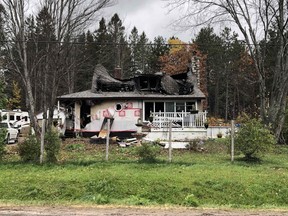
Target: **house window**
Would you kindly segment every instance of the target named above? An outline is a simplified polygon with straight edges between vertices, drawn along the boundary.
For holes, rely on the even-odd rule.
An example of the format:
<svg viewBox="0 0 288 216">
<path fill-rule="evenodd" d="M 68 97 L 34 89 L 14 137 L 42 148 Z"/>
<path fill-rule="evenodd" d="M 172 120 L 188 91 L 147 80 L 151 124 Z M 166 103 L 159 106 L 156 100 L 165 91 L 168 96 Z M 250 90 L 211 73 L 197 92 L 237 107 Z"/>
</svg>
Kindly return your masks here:
<svg viewBox="0 0 288 216">
<path fill-rule="evenodd" d="M 164 112 L 164 102 L 155 102 L 155 110 L 153 111 L 158 112 Z"/>
<path fill-rule="evenodd" d="M 125 117 L 126 116 L 126 112 L 123 110 L 119 112 L 119 117 Z"/>
<path fill-rule="evenodd" d="M 115 105 L 115 110 L 117 111 L 121 111 L 122 109 L 122 104 L 118 103 Z"/>
<path fill-rule="evenodd" d="M 185 102 L 176 102 L 176 112 L 183 112 L 181 111 L 185 112 Z"/>
<path fill-rule="evenodd" d="M 10 115 L 10 120 L 13 121 L 15 120 L 14 115 Z"/>
<path fill-rule="evenodd" d="M 154 112 L 152 113 L 159 112 L 190 112 L 193 110 L 197 110 L 196 103 L 195 101 L 190 101 L 184 102 L 186 101 L 176 102 L 169 101 L 165 102 L 144 102 L 144 119 L 147 120 L 150 115 L 150 112 Z"/>
<path fill-rule="evenodd" d="M 174 112 L 174 102 L 167 102 L 165 103 L 166 107 L 166 112 Z"/>
<path fill-rule="evenodd" d="M 149 116 L 150 116 L 150 112 L 154 112 L 154 103 L 152 102 L 145 102 L 144 108 L 145 110 L 144 115 L 144 119 L 147 120 L 148 120 Z"/>
<path fill-rule="evenodd" d="M 196 107 L 195 102 L 186 102 L 186 112 L 189 112 L 197 110 L 196 109 Z"/>
</svg>

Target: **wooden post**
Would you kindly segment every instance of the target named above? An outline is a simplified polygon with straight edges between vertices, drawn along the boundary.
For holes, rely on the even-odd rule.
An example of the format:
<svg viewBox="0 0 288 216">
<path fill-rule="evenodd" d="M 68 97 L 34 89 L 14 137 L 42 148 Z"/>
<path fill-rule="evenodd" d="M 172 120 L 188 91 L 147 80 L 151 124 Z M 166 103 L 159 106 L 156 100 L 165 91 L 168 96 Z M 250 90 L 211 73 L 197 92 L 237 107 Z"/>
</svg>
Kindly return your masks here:
<svg viewBox="0 0 288 216">
<path fill-rule="evenodd" d="M 108 161 L 109 151 L 109 146 L 110 132 L 110 118 L 108 118 L 107 121 L 107 128 L 106 143 L 106 158 L 105 156 L 106 160 L 107 161 Z"/>
<path fill-rule="evenodd" d="M 231 123 L 231 161 L 233 164 L 234 160 L 234 141 L 235 129 L 234 120 L 232 120 Z"/>
<path fill-rule="evenodd" d="M 43 114 L 42 124 L 41 135 L 40 151 L 40 164 L 44 163 L 43 162 L 44 156 L 44 146 L 45 130 L 46 120 Z"/>
<path fill-rule="evenodd" d="M 169 159 L 168 157 L 169 162 L 172 162 L 172 122 L 170 119 L 169 126 Z"/>
</svg>

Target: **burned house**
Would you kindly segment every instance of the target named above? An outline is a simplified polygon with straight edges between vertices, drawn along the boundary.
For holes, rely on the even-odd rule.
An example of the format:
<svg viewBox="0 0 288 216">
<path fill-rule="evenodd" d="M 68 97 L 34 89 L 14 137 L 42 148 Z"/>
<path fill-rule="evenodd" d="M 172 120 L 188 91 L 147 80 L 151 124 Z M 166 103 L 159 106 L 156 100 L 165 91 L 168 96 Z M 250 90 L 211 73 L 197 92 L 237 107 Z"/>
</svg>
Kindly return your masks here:
<svg viewBox="0 0 288 216">
<path fill-rule="evenodd" d="M 159 132 L 158 136 L 162 136 L 160 131 L 166 131 L 170 122 L 174 129 L 183 131 L 188 130 L 201 131 L 204 127 L 203 125 L 206 119 L 206 113 L 203 109 L 203 103 L 205 96 L 198 87 L 198 80 L 196 75 L 190 70 L 178 75 L 170 76 L 162 72 L 151 74 L 147 74 L 137 73 L 133 78 L 126 80 L 121 80 L 121 70 L 117 69 L 114 75 L 110 75 L 106 69 L 101 65 L 97 65 L 95 69 L 90 90 L 59 96 L 58 99 L 61 105 L 65 107 L 67 111 L 67 131 L 92 135 L 101 135 L 101 132 L 105 127 L 108 118 L 111 119 L 110 131 L 114 135 L 121 137 L 126 136 L 137 131 L 139 122 L 144 125 L 148 133 Z"/>
</svg>

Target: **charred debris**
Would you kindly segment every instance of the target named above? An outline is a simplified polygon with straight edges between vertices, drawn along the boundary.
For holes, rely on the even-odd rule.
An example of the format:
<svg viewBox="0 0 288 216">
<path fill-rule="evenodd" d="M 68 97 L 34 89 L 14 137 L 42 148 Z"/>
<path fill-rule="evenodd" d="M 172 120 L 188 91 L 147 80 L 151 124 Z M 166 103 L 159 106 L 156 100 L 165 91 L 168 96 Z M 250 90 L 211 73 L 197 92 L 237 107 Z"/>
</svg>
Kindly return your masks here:
<svg viewBox="0 0 288 216">
<path fill-rule="evenodd" d="M 144 92 L 155 93 L 160 93 L 168 95 L 182 95 L 189 94 L 193 93 L 193 88 L 197 87 L 197 80 L 196 75 L 193 74 L 191 70 L 187 69 L 187 71 L 183 73 L 175 75 L 168 75 L 163 72 L 159 72 L 152 74 L 144 74 L 138 71 L 132 78 L 128 79 L 122 79 L 121 72 L 121 68 L 115 68 L 113 77 L 103 65 L 97 65 L 95 69 L 93 77 L 91 90 L 93 93 L 104 92 L 139 92 L 146 93 Z"/>
</svg>

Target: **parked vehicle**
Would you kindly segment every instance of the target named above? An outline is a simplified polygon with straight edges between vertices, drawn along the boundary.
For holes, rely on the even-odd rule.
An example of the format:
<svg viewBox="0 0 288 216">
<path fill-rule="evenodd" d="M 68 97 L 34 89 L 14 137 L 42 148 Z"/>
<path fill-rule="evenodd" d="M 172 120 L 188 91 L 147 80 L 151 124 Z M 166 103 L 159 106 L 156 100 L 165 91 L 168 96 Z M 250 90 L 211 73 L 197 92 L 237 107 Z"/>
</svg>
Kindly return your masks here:
<svg viewBox="0 0 288 216">
<path fill-rule="evenodd" d="M 2 128 L 7 130 L 6 138 L 5 139 L 7 143 L 7 144 L 12 143 L 13 143 L 17 142 L 18 138 L 18 135 L 19 133 L 17 129 L 13 128 L 11 123 L 7 122 L 0 122 L 0 129 L 2 129 Z"/>
<path fill-rule="evenodd" d="M 0 115 L 1 121 L 6 121 L 12 124 L 13 124 L 14 127 L 20 127 L 25 124 L 30 124 L 30 122 L 29 115 L 27 111 L 23 111 L 19 109 L 14 109 L 16 110 L 0 110 Z"/>
</svg>

